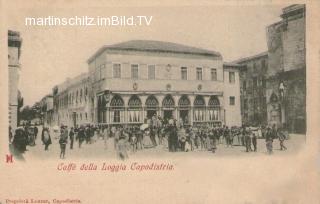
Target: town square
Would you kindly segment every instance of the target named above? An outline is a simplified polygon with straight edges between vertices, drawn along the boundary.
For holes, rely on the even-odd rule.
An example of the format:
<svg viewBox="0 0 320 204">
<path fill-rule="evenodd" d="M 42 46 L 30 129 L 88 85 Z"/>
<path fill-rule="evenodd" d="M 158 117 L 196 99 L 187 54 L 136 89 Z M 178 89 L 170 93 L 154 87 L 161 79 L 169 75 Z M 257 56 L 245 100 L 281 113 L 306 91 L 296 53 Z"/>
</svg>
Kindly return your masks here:
<svg viewBox="0 0 320 204">
<path fill-rule="evenodd" d="M 65 161 L 80 158 L 106 158 L 123 160 L 149 157 L 168 158 L 234 156 L 285 155 L 299 152 L 306 140 L 306 71 L 305 36 L 305 5 L 295 4 L 280 8 L 279 20 L 264 26 L 266 51 L 226 61 L 220 49 L 214 50 L 186 44 L 155 39 L 130 39 L 115 43 L 108 43 L 101 45 L 86 58 L 87 70 L 55 83 L 40 99 L 28 105 L 24 105 L 24 93 L 19 90 L 19 78 L 23 73 L 23 65 L 19 61 L 23 54 L 24 38 L 19 31 L 8 30 L 9 88 L 9 131 L 8 142 L 11 151 L 18 160 L 28 161 L 34 159 L 57 159 Z M 153 17 L 147 22 L 151 25 Z"/>
</svg>

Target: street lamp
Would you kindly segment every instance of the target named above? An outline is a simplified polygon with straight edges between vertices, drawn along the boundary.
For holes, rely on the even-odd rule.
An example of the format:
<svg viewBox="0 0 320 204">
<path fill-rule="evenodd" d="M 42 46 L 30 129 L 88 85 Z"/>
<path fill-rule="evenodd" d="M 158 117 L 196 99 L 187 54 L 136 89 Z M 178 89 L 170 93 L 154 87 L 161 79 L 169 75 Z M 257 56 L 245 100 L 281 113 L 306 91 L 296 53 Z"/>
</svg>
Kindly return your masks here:
<svg viewBox="0 0 320 204">
<path fill-rule="evenodd" d="M 286 87 L 283 81 L 281 81 L 279 85 L 279 89 L 280 101 L 281 119 L 281 125 L 283 128 L 286 120 L 285 115 L 285 97 Z"/>
</svg>

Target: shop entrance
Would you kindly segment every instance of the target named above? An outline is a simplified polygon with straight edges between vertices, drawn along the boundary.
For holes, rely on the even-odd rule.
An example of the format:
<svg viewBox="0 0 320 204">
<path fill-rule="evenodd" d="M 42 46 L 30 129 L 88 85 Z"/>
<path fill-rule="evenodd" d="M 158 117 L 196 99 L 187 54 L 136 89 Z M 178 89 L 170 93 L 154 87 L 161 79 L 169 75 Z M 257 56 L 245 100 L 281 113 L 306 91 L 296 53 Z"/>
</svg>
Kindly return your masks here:
<svg viewBox="0 0 320 204">
<path fill-rule="evenodd" d="M 169 119 L 173 118 L 173 110 L 164 110 L 163 113 L 163 117 L 165 120 L 169 120 Z"/>
<path fill-rule="evenodd" d="M 184 124 L 188 124 L 189 122 L 189 110 L 180 110 L 179 115 L 181 120 L 182 120 Z"/>
<path fill-rule="evenodd" d="M 155 110 L 147 110 L 147 118 L 150 119 L 155 115 L 157 115 L 157 111 Z"/>
</svg>

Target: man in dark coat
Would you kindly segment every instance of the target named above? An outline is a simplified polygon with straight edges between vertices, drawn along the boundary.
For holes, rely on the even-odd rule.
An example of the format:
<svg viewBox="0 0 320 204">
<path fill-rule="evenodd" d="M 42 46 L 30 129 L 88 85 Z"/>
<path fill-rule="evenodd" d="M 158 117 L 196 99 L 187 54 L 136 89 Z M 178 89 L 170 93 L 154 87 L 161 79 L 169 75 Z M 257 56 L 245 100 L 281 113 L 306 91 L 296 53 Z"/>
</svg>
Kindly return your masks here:
<svg viewBox="0 0 320 204">
<path fill-rule="evenodd" d="M 74 130 L 72 126 L 69 133 L 70 143 L 70 149 L 73 149 L 74 137 Z"/>
<path fill-rule="evenodd" d="M 85 129 L 85 135 L 86 143 L 87 145 L 90 141 L 91 137 L 91 127 L 88 125 Z"/>
<path fill-rule="evenodd" d="M 245 140 L 246 152 L 248 152 L 252 151 L 251 146 L 251 142 L 250 131 L 248 131 L 245 127 L 244 130 L 244 136 Z"/>
<path fill-rule="evenodd" d="M 85 131 L 83 126 L 81 126 L 78 133 L 79 147 L 80 149 L 81 147 L 81 146 L 86 136 L 85 135 Z"/>
<path fill-rule="evenodd" d="M 257 137 L 255 133 L 254 134 L 253 132 L 252 143 L 254 147 L 254 152 L 258 151 L 257 150 Z"/>
<path fill-rule="evenodd" d="M 224 132 L 224 136 L 226 141 L 227 148 L 228 147 L 231 145 L 231 133 L 228 126 L 226 126 L 226 128 Z"/>
<path fill-rule="evenodd" d="M 25 152 L 26 151 L 27 139 L 25 135 L 25 131 L 21 128 L 19 128 L 15 130 L 15 134 L 12 142 L 14 149 L 14 150 L 17 154 L 21 154 Z"/>
<path fill-rule="evenodd" d="M 37 140 L 38 130 L 37 126 L 34 126 L 34 130 L 35 140 L 36 138 Z"/>
<path fill-rule="evenodd" d="M 168 129 L 169 135 L 168 141 L 169 151 L 171 152 L 175 152 L 177 147 L 177 139 L 178 141 L 177 133 L 174 126 L 173 125 L 169 125 Z"/>
<path fill-rule="evenodd" d="M 61 150 L 60 154 L 60 158 L 63 159 L 65 158 L 66 146 L 66 145 L 68 141 L 68 132 L 66 128 L 67 127 L 62 127 L 61 131 L 60 140 L 59 138 L 60 150 Z"/>
<path fill-rule="evenodd" d="M 266 137 L 266 144 L 267 152 L 270 154 L 274 153 L 273 152 L 273 141 L 274 137 L 273 132 L 270 127 L 267 128 Z"/>
</svg>

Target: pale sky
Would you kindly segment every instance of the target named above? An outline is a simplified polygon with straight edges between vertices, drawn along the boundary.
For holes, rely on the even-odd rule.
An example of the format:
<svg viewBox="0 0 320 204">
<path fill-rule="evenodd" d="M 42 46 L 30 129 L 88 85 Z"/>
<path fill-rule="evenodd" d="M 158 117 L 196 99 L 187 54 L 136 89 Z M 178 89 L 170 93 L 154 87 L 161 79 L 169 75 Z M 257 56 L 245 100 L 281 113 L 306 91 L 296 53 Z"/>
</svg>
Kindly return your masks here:
<svg viewBox="0 0 320 204">
<path fill-rule="evenodd" d="M 168 41 L 217 51 L 222 54 L 224 61 L 230 61 L 256 54 L 267 50 L 266 37 L 266 26 L 279 21 L 282 8 L 289 5 L 278 5 L 276 6 L 179 6 L 170 7 L 166 6 L 156 7 L 119 7 L 115 8 L 107 7 L 76 8 L 78 7 L 42 9 L 36 7 L 22 8 L 23 7 L 8 10 L 7 19 L 8 28 L 20 32 L 23 39 L 21 61 L 22 67 L 19 85 L 24 101 L 24 105 L 30 105 L 39 100 L 45 95 L 52 92 L 52 86 L 61 83 L 68 77 L 74 77 L 79 74 L 87 71 L 86 60 L 101 46 L 135 39 Z M 141 15 L 154 16 L 150 26 L 138 27 L 99 27 L 95 26 L 89 27 L 28 27 L 24 25 L 25 17 L 45 17 L 50 16 L 59 17 L 68 17 L 88 15 L 92 17 L 101 16 L 122 15 L 126 16 Z"/>
</svg>

